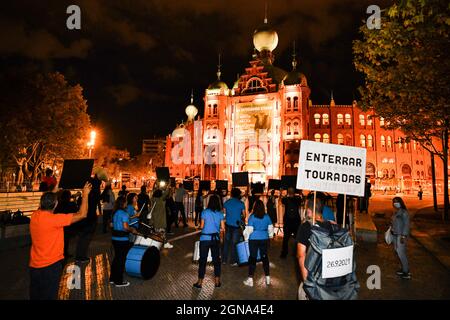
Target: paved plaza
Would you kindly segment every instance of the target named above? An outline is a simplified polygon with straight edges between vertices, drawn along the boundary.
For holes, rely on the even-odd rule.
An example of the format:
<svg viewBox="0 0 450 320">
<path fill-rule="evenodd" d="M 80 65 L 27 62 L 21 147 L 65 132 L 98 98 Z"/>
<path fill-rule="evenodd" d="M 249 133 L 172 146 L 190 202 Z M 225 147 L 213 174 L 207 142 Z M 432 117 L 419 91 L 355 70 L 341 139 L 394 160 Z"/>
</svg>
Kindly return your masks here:
<svg viewBox="0 0 450 320">
<path fill-rule="evenodd" d="M 185 233 L 186 237 L 173 241 L 174 249 L 162 249 L 160 267 L 155 277 L 146 281 L 136 278 L 126 277 L 132 284 L 125 288 L 116 288 L 110 285 L 108 279 L 112 254 L 110 235 L 97 233 L 90 247 L 90 262 L 81 267 L 81 288 L 69 290 L 66 284 L 70 273 L 64 273 L 61 283 L 59 298 L 63 300 L 130 299 L 185 299 L 194 300 L 215 299 L 219 300 L 234 299 L 250 299 L 265 300 L 269 299 L 296 300 L 299 281 L 297 264 L 292 249 L 287 259 L 280 259 L 281 243 L 281 234 L 271 241 L 269 252 L 271 267 L 272 284 L 266 288 L 262 266 L 258 264 L 253 288 L 246 287 L 241 283 L 247 276 L 248 267 L 234 267 L 227 265 L 222 265 L 222 288 L 214 288 L 212 266 L 208 266 L 207 273 L 202 290 L 192 288 L 192 284 L 196 281 L 198 267 L 192 261 L 194 242 L 199 238 L 191 224 L 189 228 L 175 228 L 175 235 L 171 238 L 177 238 Z M 375 196 L 370 205 L 378 231 L 378 244 L 356 243 L 357 275 L 361 286 L 359 299 L 450 299 L 450 268 L 427 247 L 414 236 L 408 241 L 408 252 L 413 280 L 400 280 L 394 273 L 398 268 L 397 259 L 394 255 L 392 249 L 383 242 L 383 233 L 386 228 L 391 211 L 388 206 L 392 197 L 382 196 Z M 29 278 L 27 268 L 29 256 L 29 244 L 19 244 L 0 250 L 0 282 L 2 286 L 0 290 L 0 299 L 28 299 L 28 288 Z M 366 272 L 369 265 L 378 265 L 381 271 L 381 289 L 368 290 L 366 283 L 369 276 Z M 420 208 L 429 206 L 431 202 L 428 198 L 420 202 L 411 197 L 405 199 L 413 214 Z M 423 235 L 419 229 L 418 236 Z M 291 249 L 295 245 L 291 241 Z M 65 267 L 73 265 L 73 261 Z"/>
</svg>

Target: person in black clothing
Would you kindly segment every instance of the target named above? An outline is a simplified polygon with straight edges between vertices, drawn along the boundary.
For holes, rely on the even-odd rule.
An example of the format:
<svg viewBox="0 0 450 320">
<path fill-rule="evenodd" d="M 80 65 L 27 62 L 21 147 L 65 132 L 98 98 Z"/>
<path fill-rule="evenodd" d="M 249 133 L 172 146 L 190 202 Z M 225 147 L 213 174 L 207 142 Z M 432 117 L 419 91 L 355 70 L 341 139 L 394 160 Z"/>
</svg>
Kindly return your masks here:
<svg viewBox="0 0 450 320">
<path fill-rule="evenodd" d="M 63 190 L 60 195 L 57 205 L 53 212 L 56 214 L 67 214 L 71 213 L 78 212 L 79 208 L 76 202 L 72 201 L 72 198 L 70 190 Z M 64 227 L 64 260 L 68 260 L 71 256 L 69 253 L 69 243 L 71 238 L 75 236 L 76 232 L 76 226 L 72 225 Z"/>
<path fill-rule="evenodd" d="M 276 201 L 275 190 L 271 190 L 271 192 L 266 204 L 267 208 L 267 212 L 274 226 L 277 222 L 277 212 Z"/>
<path fill-rule="evenodd" d="M 141 212 L 141 216 L 144 217 L 146 217 L 149 212 L 149 208 L 150 198 L 147 192 L 146 187 L 144 184 L 142 187 L 141 185 L 141 191 L 138 196 L 137 203 L 138 208 L 138 212 Z"/>
<path fill-rule="evenodd" d="M 251 212 L 253 211 L 253 207 L 255 203 L 259 198 L 260 197 L 255 194 L 255 189 L 251 189 L 251 194 L 248 198 L 248 200 L 249 208 L 248 206 L 249 212 Z"/>
<path fill-rule="evenodd" d="M 175 225 L 178 229 L 178 212 L 177 207 L 173 198 L 173 189 L 171 189 L 169 195 L 166 199 L 166 203 L 167 221 L 167 234 L 172 234 L 171 229 L 172 224 L 175 223 Z"/>
<path fill-rule="evenodd" d="M 282 199 L 282 202 L 285 208 L 285 211 L 283 219 L 283 238 L 282 251 L 280 257 L 285 259 L 288 253 L 288 247 L 289 239 L 292 235 L 295 239 L 298 228 L 300 225 L 301 220 L 299 211 L 302 203 L 302 198 L 295 196 L 295 192 L 294 188 L 288 188 L 288 196 Z"/>
<path fill-rule="evenodd" d="M 367 214 L 368 212 L 369 204 L 369 200 L 371 196 L 371 185 L 369 181 L 367 181 L 365 185 L 365 190 L 364 197 L 360 198 L 359 199 L 359 209 L 360 213 L 366 212 Z"/>
<path fill-rule="evenodd" d="M 197 227 L 199 223 L 199 219 L 200 215 L 203 210 L 203 195 L 202 197 L 203 190 L 201 189 L 199 190 L 198 191 L 195 200 L 195 215 L 194 219 L 195 227 Z"/>
<path fill-rule="evenodd" d="M 128 191 L 126 185 L 124 185 L 126 184 L 122 185 L 121 190 L 120 192 L 119 190 L 118 197 L 122 197 L 126 198 L 126 197 L 128 193 Z"/>
<path fill-rule="evenodd" d="M 101 180 L 96 175 L 89 181 L 92 185 L 92 190 L 89 194 L 88 203 L 88 209 L 87 218 L 80 222 L 79 238 L 78 240 L 76 252 L 76 261 L 83 263 L 91 261 L 87 256 L 88 247 L 92 239 L 96 229 L 97 223 L 97 210 L 100 206 L 101 191 L 100 193 Z"/>
</svg>

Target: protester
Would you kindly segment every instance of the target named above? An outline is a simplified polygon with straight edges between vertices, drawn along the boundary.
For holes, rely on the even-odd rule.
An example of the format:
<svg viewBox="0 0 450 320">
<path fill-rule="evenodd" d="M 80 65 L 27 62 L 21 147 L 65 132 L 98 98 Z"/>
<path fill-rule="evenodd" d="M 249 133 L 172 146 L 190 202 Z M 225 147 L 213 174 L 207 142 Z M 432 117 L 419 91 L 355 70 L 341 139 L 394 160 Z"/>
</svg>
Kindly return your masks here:
<svg viewBox="0 0 450 320">
<path fill-rule="evenodd" d="M 126 196 L 127 203 L 126 212 L 128 213 L 129 217 L 129 225 L 134 228 L 138 230 L 139 223 L 138 225 L 139 219 L 139 214 L 136 210 L 138 197 L 136 193 L 128 193 L 127 198 Z M 130 234 L 129 238 L 130 242 L 134 243 L 135 239 L 136 238 L 134 234 Z"/>
<path fill-rule="evenodd" d="M 182 219 L 183 223 L 183 226 L 186 227 L 188 226 L 186 221 L 186 217 L 184 203 L 183 204 L 185 193 L 186 195 L 186 191 L 181 183 L 180 183 L 175 191 L 175 202 L 177 213 L 181 212 Z"/>
<path fill-rule="evenodd" d="M 103 221 L 103 233 L 107 233 L 112 216 L 114 207 L 115 200 L 115 196 L 113 190 L 112 192 L 111 182 L 107 182 L 105 187 L 101 195 L 102 203 Z"/>
<path fill-rule="evenodd" d="M 305 222 L 301 224 L 298 230 L 296 238 L 297 244 L 297 256 L 301 274 L 302 282 L 307 278 L 308 271 L 305 265 L 306 254 L 309 247 L 310 247 L 310 243 L 309 239 L 312 233 L 311 228 L 313 221 L 314 199 L 311 197 L 307 199 L 306 210 Z M 322 214 L 323 206 L 322 200 L 317 197 L 315 205 L 315 224 L 330 231 L 332 230 L 331 223 L 328 221 L 324 221 Z M 301 288 L 299 291 L 302 292 Z"/>
<path fill-rule="evenodd" d="M 316 198 L 320 199 L 323 207 L 322 208 L 322 215 L 323 219 L 327 221 L 331 221 L 335 222 L 336 221 L 334 213 L 332 209 L 327 205 L 326 204 L 327 196 L 322 192 L 316 192 Z M 308 196 L 312 198 L 313 198 L 313 194 L 312 193 Z"/>
<path fill-rule="evenodd" d="M 53 175 L 53 170 L 49 168 L 48 167 L 45 171 L 45 175 L 42 179 L 41 185 L 40 186 L 39 191 L 52 191 L 55 187 L 57 185 L 57 181 L 55 177 Z"/>
<path fill-rule="evenodd" d="M 173 234 L 171 231 L 171 227 L 175 222 L 175 225 L 178 229 L 178 214 L 176 206 L 173 197 L 173 193 L 174 193 L 172 189 L 169 189 L 169 194 L 166 200 L 166 205 L 167 225 L 167 234 Z"/>
<path fill-rule="evenodd" d="M 363 197 L 361 198 L 359 198 L 360 203 L 359 204 L 359 209 L 360 213 L 366 212 L 367 214 L 369 211 L 369 200 L 371 196 L 371 185 L 369 181 L 367 181 L 365 185 L 365 192 Z"/>
<path fill-rule="evenodd" d="M 270 273 L 269 268 L 268 247 L 269 237 L 273 237 L 273 225 L 270 217 L 266 214 L 264 204 L 261 200 L 257 199 L 254 205 L 253 211 L 249 218 L 244 237 L 249 239 L 249 267 L 248 278 L 244 281 L 244 285 L 252 287 L 254 283 L 253 279 L 256 267 L 256 262 L 258 253 L 259 252 L 266 278 L 266 285 L 270 285 Z"/>
<path fill-rule="evenodd" d="M 126 198 L 120 195 L 115 202 L 114 212 L 112 221 L 113 226 L 112 235 L 112 243 L 114 250 L 114 257 L 111 264 L 110 283 L 115 285 L 117 287 L 125 287 L 130 285 L 129 281 L 124 281 L 123 276 L 125 268 L 126 259 L 128 252 L 132 245 L 129 241 L 129 234 L 137 234 L 137 230 L 129 226 L 130 216 L 126 210 L 127 202 Z"/>
<path fill-rule="evenodd" d="M 90 261 L 87 255 L 88 248 L 91 241 L 95 232 L 97 224 L 97 210 L 100 206 L 100 194 L 101 196 L 100 188 L 102 181 L 98 179 L 97 175 L 93 175 L 95 176 L 89 180 L 92 186 L 92 190 L 89 194 L 88 205 L 88 213 L 86 218 L 79 224 L 80 226 L 79 235 L 76 252 L 76 261 L 79 263 L 86 263 Z"/>
<path fill-rule="evenodd" d="M 76 202 L 72 201 L 72 196 L 70 190 L 62 190 L 59 198 L 58 203 L 54 211 L 55 214 L 67 214 L 71 213 L 78 212 L 79 208 Z M 69 247 L 70 239 L 75 236 L 76 232 L 76 225 L 72 225 L 64 227 L 64 260 L 67 261 L 71 256 L 69 253 Z"/>
<path fill-rule="evenodd" d="M 202 190 L 198 190 L 195 200 L 195 214 L 194 221 L 195 227 L 198 227 L 199 219 L 200 216 L 202 211 L 203 211 L 203 201 Z"/>
<path fill-rule="evenodd" d="M 123 186 L 122 184 L 121 191 L 119 191 L 118 196 L 120 197 L 124 197 L 125 199 L 128 193 L 127 186 L 124 184 Z"/>
<path fill-rule="evenodd" d="M 422 201 L 423 194 L 423 190 L 421 185 L 419 185 L 418 197 L 420 201 L 421 199 Z"/>
<path fill-rule="evenodd" d="M 250 196 L 248 198 L 248 209 L 250 213 L 253 209 L 254 204 L 259 198 L 260 197 L 255 194 L 255 189 L 253 188 L 252 187 Z"/>
<path fill-rule="evenodd" d="M 88 209 L 88 196 L 92 188 L 91 184 L 86 183 L 83 190 L 83 199 L 79 212 L 64 214 L 52 214 L 58 203 L 56 193 L 46 192 L 41 196 L 39 209 L 32 214 L 30 226 L 31 241 L 32 240 L 29 265 L 30 269 L 30 300 L 57 300 L 60 279 L 62 274 L 62 262 L 64 258 L 64 227 L 68 226 L 81 220 L 86 218 Z"/>
<path fill-rule="evenodd" d="M 231 198 L 224 203 L 224 209 L 226 221 L 225 230 L 225 237 L 223 253 L 223 264 L 227 264 L 229 255 L 231 256 L 230 261 L 231 265 L 237 266 L 237 259 L 236 246 L 240 239 L 241 233 L 241 225 L 244 224 L 245 214 L 245 208 L 244 204 L 240 201 L 241 191 L 237 188 L 233 188 L 231 191 Z"/>
<path fill-rule="evenodd" d="M 294 188 L 288 188 L 288 196 L 282 199 L 282 203 L 285 207 L 285 211 L 283 219 L 283 240 L 282 247 L 281 258 L 286 258 L 288 253 L 288 246 L 289 240 L 291 236 L 295 237 L 301 221 L 299 212 L 302 202 L 301 198 L 295 195 L 295 191 Z"/>
<path fill-rule="evenodd" d="M 275 194 L 275 190 L 271 190 L 270 196 L 268 198 L 266 206 L 267 206 L 267 212 L 274 226 L 277 222 L 277 203 Z"/>
<path fill-rule="evenodd" d="M 221 285 L 220 277 L 221 273 L 220 250 L 220 238 L 224 231 L 224 216 L 220 209 L 220 199 L 215 195 L 210 197 L 208 204 L 208 208 L 203 211 L 201 215 L 201 228 L 202 230 L 200 238 L 200 252 L 198 276 L 198 281 L 193 286 L 201 289 L 206 270 L 206 266 L 209 250 L 211 250 L 211 254 L 214 266 L 215 282 L 215 287 L 220 287 Z"/>
<path fill-rule="evenodd" d="M 166 200 L 168 197 L 170 192 L 168 189 L 163 192 L 161 189 L 158 189 L 153 192 L 151 203 L 153 209 L 151 219 L 151 221 L 155 229 L 155 231 L 162 234 L 163 239 L 165 239 L 165 235 L 167 226 L 166 213 Z M 168 242 L 164 243 L 164 248 L 170 249 L 174 247 Z"/>
<path fill-rule="evenodd" d="M 411 277 L 407 256 L 407 243 L 408 237 L 410 233 L 410 220 L 409 213 L 402 198 L 396 196 L 392 201 L 394 209 L 396 210 L 392 218 L 392 230 L 394 249 L 401 263 L 401 269 L 397 271 L 397 275 L 404 279 L 411 279 Z"/>
<path fill-rule="evenodd" d="M 147 189 L 145 185 L 144 185 L 142 186 L 141 187 L 141 191 L 138 196 L 137 201 L 137 206 L 139 213 L 140 211 L 140 216 L 147 216 L 147 215 L 149 212 L 149 208 L 150 198 L 147 192 Z"/>
</svg>

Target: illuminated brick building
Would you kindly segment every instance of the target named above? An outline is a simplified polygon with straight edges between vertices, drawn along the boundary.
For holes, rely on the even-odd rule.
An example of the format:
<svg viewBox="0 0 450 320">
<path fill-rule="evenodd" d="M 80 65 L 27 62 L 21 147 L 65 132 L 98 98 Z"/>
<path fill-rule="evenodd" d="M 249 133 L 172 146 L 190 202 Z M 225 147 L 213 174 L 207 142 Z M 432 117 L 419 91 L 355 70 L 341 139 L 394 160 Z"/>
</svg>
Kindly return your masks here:
<svg viewBox="0 0 450 320">
<path fill-rule="evenodd" d="M 209 180 L 220 179 L 231 180 L 231 172 L 249 171 L 251 181 L 266 181 L 270 178 L 279 178 L 283 175 L 296 175 L 297 171 L 300 140 L 305 139 L 329 143 L 349 145 L 367 148 L 367 172 L 376 188 L 382 189 L 399 187 L 403 190 L 416 189 L 420 183 L 425 188 L 430 187 L 431 179 L 430 154 L 413 141 L 405 142 L 403 132 L 386 130 L 384 120 L 374 116 L 373 111 L 363 112 L 355 101 L 350 105 L 336 105 L 332 97 L 329 105 L 313 105 L 309 98 L 310 92 L 306 77 L 298 70 L 294 54 L 291 71 L 286 71 L 274 65 L 274 51 L 278 42 L 278 35 L 266 22 L 254 32 L 253 41 L 256 52 L 241 76 L 230 89 L 221 79 L 220 64 L 217 74 L 217 80 L 209 85 L 205 91 L 203 117 L 197 116 L 198 110 L 192 103 L 185 109 L 189 119 L 179 126 L 167 138 L 165 163 L 170 169 L 171 175 L 180 178 L 197 176 Z M 436 172 L 438 184 L 442 184 L 442 162 L 436 158 Z M 183 163 L 177 163 L 173 159 L 174 154 L 184 157 Z"/>
</svg>

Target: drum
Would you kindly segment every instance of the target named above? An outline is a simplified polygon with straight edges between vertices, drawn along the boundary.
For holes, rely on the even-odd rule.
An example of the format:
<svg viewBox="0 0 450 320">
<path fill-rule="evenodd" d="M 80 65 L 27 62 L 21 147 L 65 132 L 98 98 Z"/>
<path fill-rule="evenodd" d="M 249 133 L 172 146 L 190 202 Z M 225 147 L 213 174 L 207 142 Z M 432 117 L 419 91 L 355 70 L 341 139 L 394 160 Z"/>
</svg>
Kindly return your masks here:
<svg viewBox="0 0 450 320">
<path fill-rule="evenodd" d="M 140 246 L 135 245 L 128 252 L 126 261 L 125 265 L 125 269 L 128 275 L 135 277 L 141 278 L 147 280 L 153 277 L 156 273 L 159 267 L 160 263 L 160 253 L 158 249 L 154 246 Z"/>
<path fill-rule="evenodd" d="M 249 245 L 248 241 L 244 241 L 239 243 L 236 245 L 236 250 L 238 258 L 238 264 L 240 265 L 248 263 L 248 261 L 250 254 L 249 249 Z M 257 261 L 260 261 L 261 259 L 259 250 L 258 249 L 257 257 Z"/>
<path fill-rule="evenodd" d="M 193 258 L 193 262 L 197 262 L 198 264 L 200 257 L 200 241 L 196 241 L 195 243 L 194 250 Z M 207 260 L 208 263 L 212 262 L 212 259 L 211 250 L 209 250 Z"/>
<path fill-rule="evenodd" d="M 136 240 L 134 241 L 134 245 L 137 246 L 151 247 L 151 246 L 155 247 L 159 250 L 161 250 L 163 243 L 164 242 L 162 238 L 156 235 L 155 236 L 144 238 L 146 237 L 138 235 L 137 237 L 136 235 Z"/>
</svg>

